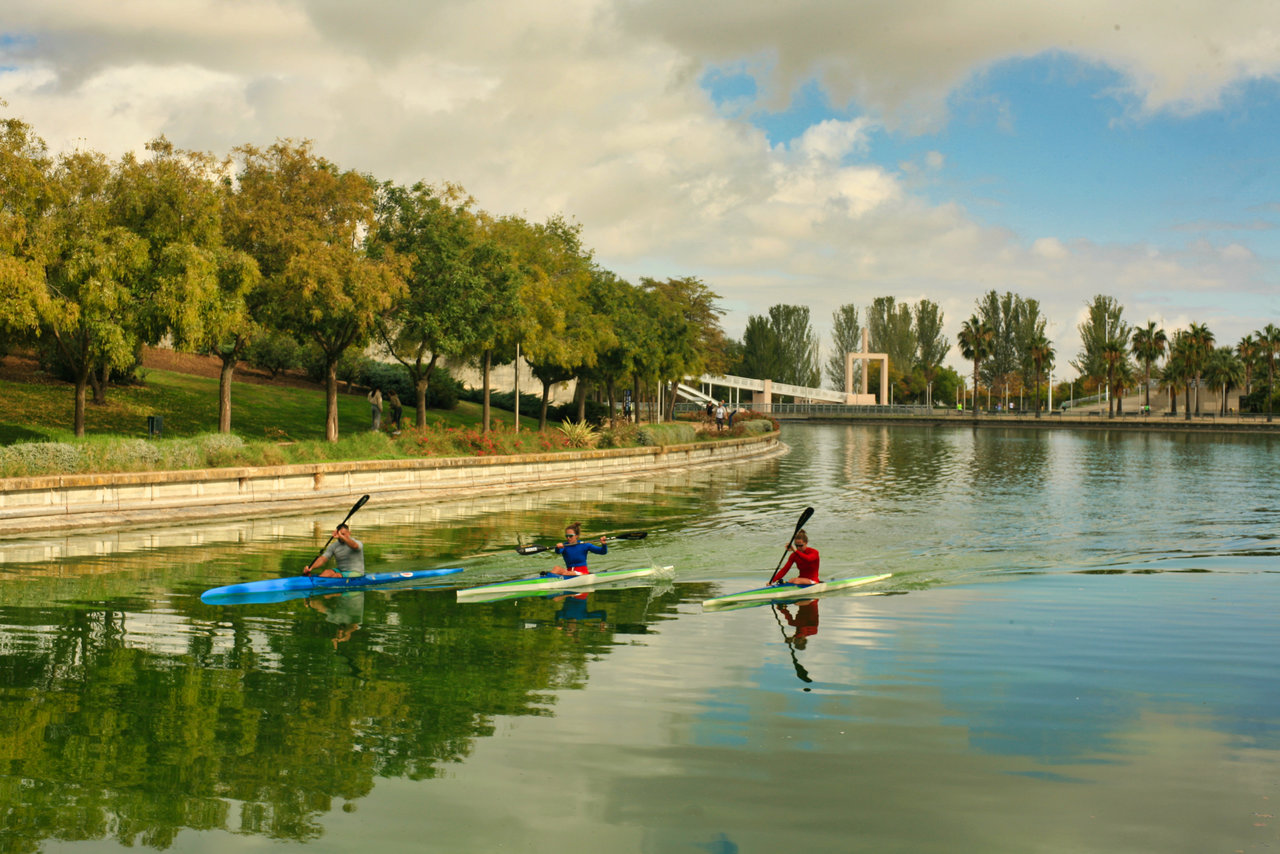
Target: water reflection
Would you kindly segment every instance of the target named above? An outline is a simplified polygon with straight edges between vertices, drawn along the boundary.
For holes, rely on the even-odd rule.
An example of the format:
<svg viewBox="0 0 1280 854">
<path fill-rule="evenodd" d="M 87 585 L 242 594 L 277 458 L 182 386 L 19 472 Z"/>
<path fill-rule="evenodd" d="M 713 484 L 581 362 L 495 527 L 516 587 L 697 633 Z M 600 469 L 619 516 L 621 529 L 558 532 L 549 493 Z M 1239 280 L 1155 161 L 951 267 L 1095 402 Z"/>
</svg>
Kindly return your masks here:
<svg viewBox="0 0 1280 854">
<path fill-rule="evenodd" d="M 592 530 L 650 530 L 647 540 L 614 545 L 593 569 L 675 564 L 675 583 L 463 606 L 448 587 L 212 607 L 198 600 L 205 588 L 293 571 L 323 543 L 332 523 L 306 516 L 157 532 L 121 532 L 118 540 L 0 541 L 0 797 L 6 808 L 0 851 L 35 851 L 55 839 L 174 849 L 228 841 L 185 842 L 183 830 L 239 832 L 279 843 L 323 842 L 331 849 L 420 846 L 426 827 L 450 850 L 762 850 L 792 843 L 818 850 L 952 850 L 1237 850 L 1280 841 L 1252 815 L 1280 763 L 1274 573 L 1280 485 L 1270 475 L 1272 439 L 817 426 L 793 431 L 791 456 L 759 465 L 441 507 L 364 507 L 359 518 L 370 572 L 465 564 L 459 584 L 536 574 L 541 556 L 516 556 L 515 542 L 587 518 Z M 779 545 L 806 504 L 818 510 L 806 527 L 822 547 L 824 578 L 893 571 L 888 597 L 836 597 L 704 616 L 701 599 L 758 584 L 776 564 Z M 799 764 L 813 782 L 812 809 L 797 811 L 778 796 Z M 546 787 L 554 780 L 573 810 L 553 817 L 566 834 L 547 833 Z M 850 787 L 875 792 L 875 799 L 849 798 Z M 342 820 L 358 801 L 359 822 Z"/>
<path fill-rule="evenodd" d="M 818 599 L 811 599 L 793 603 L 796 613 L 792 615 L 791 606 L 784 603 L 775 603 L 770 606 L 775 613 L 775 618 L 780 618 L 779 627 L 782 628 L 782 620 L 794 630 L 789 634 L 783 628 L 783 639 L 788 646 L 793 667 L 798 678 L 805 683 L 813 682 L 806 668 L 801 665 L 796 650 L 804 650 L 808 644 L 809 639 L 817 634 L 819 625 Z"/>
<path fill-rule="evenodd" d="M 352 635 L 359 630 L 363 619 L 365 600 L 365 593 L 360 591 L 313 596 L 305 599 L 308 606 L 324 615 L 325 621 L 335 627 L 333 646 L 336 652 L 339 644 L 350 640 Z"/>
</svg>

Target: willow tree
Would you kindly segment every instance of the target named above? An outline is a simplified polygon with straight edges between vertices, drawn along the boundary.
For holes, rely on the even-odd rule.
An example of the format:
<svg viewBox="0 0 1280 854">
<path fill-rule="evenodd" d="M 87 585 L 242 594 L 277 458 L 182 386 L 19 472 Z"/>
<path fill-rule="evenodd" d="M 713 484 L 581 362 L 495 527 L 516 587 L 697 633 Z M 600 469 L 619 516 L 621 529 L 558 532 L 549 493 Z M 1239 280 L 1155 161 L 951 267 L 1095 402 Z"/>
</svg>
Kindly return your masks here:
<svg viewBox="0 0 1280 854">
<path fill-rule="evenodd" d="M 262 273 L 267 299 L 266 319 L 275 327 L 287 331 L 303 343 L 314 343 L 323 356 L 326 387 L 326 439 L 336 441 L 339 436 L 336 363 L 349 348 L 366 346 L 376 322 L 404 294 L 403 265 L 397 258 L 371 253 L 371 237 L 375 232 L 375 186 L 368 178 L 340 168 L 313 153 L 309 144 L 281 141 L 264 150 L 248 145 L 235 150 L 242 164 L 238 177 L 240 197 L 229 232 L 235 245 L 255 258 Z"/>
</svg>

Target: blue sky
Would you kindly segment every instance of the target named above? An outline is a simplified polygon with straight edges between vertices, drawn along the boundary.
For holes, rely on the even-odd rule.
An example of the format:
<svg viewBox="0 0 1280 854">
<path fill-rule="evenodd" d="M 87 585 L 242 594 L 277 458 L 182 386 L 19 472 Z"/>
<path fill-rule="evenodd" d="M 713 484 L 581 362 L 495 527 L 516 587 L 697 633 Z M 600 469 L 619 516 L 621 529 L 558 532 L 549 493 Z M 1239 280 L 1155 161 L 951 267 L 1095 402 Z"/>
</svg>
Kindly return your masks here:
<svg viewBox="0 0 1280 854">
<path fill-rule="evenodd" d="M 1000 63 L 948 98 L 949 120 L 938 132 L 918 134 L 879 128 L 874 135 L 866 158 L 889 170 L 937 151 L 946 158 L 946 176 L 919 188 L 934 203 L 956 202 L 985 224 L 1011 229 L 1028 241 L 1047 235 L 1105 243 L 1147 240 L 1170 248 L 1181 244 L 1193 233 L 1219 244 L 1246 234 L 1257 243 L 1259 229 L 1274 230 L 1280 215 L 1275 139 L 1280 138 L 1280 90 L 1274 81 L 1244 84 L 1228 96 L 1222 109 L 1190 115 L 1141 115 L 1119 72 L 1060 53 Z M 723 113 L 754 124 L 776 145 L 789 145 L 813 125 L 828 119 L 851 120 L 861 115 L 856 104 L 834 105 L 817 81 L 809 79 L 794 92 L 786 111 L 752 109 L 760 88 L 748 70 L 740 66 L 707 68 L 700 82 Z"/>
</svg>

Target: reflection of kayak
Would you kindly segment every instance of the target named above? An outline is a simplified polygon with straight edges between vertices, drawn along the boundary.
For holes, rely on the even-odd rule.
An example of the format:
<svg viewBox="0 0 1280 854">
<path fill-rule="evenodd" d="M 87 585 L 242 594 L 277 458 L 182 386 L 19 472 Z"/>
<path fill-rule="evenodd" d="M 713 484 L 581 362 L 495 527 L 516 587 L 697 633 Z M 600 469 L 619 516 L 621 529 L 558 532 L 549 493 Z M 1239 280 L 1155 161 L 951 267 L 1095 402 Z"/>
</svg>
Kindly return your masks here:
<svg viewBox="0 0 1280 854">
<path fill-rule="evenodd" d="M 547 575 L 457 589 L 458 600 L 485 601 L 501 598 L 517 598 L 524 595 L 544 593 L 550 591 L 581 589 L 622 580 L 640 578 L 659 572 L 657 567 L 647 567 L 638 569 L 609 571 L 572 576 Z M 664 567 L 669 571 L 672 567 Z"/>
<path fill-rule="evenodd" d="M 804 586 L 788 583 L 759 588 L 704 600 L 702 604 L 704 609 L 722 608 L 742 603 L 764 602 L 770 600 L 792 600 L 812 598 L 824 594 L 848 589 L 880 581 L 891 577 L 891 573 L 850 578 Z"/>
<path fill-rule="evenodd" d="M 347 590 L 366 589 L 378 587 L 399 586 L 461 572 L 462 568 L 448 568 L 397 572 L 374 573 L 350 578 L 339 578 L 315 576 L 290 576 L 229 585 L 208 590 L 201 595 L 202 602 L 213 604 L 228 604 L 238 602 L 258 602 L 281 601 L 315 593 L 339 593 Z"/>
</svg>

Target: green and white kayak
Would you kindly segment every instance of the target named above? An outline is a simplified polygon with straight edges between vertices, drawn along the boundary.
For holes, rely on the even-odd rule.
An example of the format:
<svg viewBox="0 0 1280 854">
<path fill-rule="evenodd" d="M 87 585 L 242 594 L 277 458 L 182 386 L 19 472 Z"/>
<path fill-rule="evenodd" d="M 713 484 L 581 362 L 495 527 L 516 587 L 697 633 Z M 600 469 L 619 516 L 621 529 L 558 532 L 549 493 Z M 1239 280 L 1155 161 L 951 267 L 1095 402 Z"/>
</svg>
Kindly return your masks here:
<svg viewBox="0 0 1280 854">
<path fill-rule="evenodd" d="M 458 601 L 468 600 L 472 601 L 504 597 L 508 594 L 535 593 L 586 588 L 621 580 L 641 578 L 659 572 L 659 567 L 647 567 L 635 569 L 608 571 L 574 576 L 542 575 L 535 577 L 457 589 Z M 661 569 L 670 570 L 671 566 Z"/>
<path fill-rule="evenodd" d="M 788 583 L 763 587 L 704 600 L 702 604 L 704 609 L 715 609 L 745 603 L 773 600 L 785 600 L 806 599 L 828 593 L 845 590 L 881 581 L 891 577 L 891 573 L 850 578 L 804 586 Z"/>
</svg>

